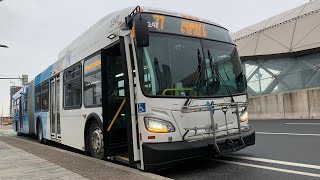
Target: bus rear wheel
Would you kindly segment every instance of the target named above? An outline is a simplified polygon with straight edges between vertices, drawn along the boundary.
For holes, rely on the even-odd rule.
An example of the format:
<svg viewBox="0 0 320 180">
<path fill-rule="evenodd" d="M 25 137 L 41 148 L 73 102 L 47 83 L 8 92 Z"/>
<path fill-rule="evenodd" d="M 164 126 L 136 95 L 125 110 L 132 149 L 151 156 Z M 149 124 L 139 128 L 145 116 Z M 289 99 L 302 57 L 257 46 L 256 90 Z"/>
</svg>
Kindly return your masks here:
<svg viewBox="0 0 320 180">
<path fill-rule="evenodd" d="M 95 158 L 99 159 L 103 159 L 104 157 L 104 144 L 103 139 L 102 128 L 100 124 L 95 121 L 93 121 L 90 126 L 89 131 L 89 137 L 88 142 L 90 155 Z"/>
</svg>

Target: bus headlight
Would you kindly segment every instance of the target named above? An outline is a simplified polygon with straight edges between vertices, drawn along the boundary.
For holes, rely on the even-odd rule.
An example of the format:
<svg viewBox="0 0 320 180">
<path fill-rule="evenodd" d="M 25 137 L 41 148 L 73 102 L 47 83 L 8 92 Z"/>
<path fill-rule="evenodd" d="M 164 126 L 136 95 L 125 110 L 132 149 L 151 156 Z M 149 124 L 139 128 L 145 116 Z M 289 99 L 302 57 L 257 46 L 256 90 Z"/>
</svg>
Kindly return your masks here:
<svg viewBox="0 0 320 180">
<path fill-rule="evenodd" d="M 163 133 L 174 132 L 175 130 L 175 129 L 172 123 L 169 122 L 164 120 L 149 117 L 145 117 L 144 121 L 145 123 L 146 129 L 151 132 L 158 133 Z"/>
<path fill-rule="evenodd" d="M 248 112 L 246 111 L 244 111 L 240 116 L 241 121 L 244 122 L 248 121 Z"/>
</svg>

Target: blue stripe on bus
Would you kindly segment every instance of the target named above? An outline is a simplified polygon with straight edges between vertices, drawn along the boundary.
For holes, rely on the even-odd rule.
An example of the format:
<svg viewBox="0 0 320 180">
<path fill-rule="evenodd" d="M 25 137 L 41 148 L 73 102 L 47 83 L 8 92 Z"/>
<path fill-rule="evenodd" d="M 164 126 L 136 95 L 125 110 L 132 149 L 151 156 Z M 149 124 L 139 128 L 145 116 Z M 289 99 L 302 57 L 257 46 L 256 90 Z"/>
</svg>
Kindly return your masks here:
<svg viewBox="0 0 320 180">
<path fill-rule="evenodd" d="M 35 108 L 36 106 L 36 97 L 34 93 L 34 127 L 36 131 L 37 129 L 37 118 L 39 117 L 42 123 L 42 127 L 43 135 L 44 138 L 49 139 L 49 137 L 47 137 L 47 120 L 48 112 L 36 112 Z M 52 65 L 51 65 L 41 73 L 36 76 L 34 80 L 34 91 L 36 86 L 40 84 L 44 81 L 49 79 L 51 76 L 52 69 Z"/>
<path fill-rule="evenodd" d="M 52 65 L 51 64 L 48 68 L 41 73 L 36 76 L 35 79 L 34 84 L 35 86 L 50 78 L 51 76 L 52 69 Z"/>
</svg>

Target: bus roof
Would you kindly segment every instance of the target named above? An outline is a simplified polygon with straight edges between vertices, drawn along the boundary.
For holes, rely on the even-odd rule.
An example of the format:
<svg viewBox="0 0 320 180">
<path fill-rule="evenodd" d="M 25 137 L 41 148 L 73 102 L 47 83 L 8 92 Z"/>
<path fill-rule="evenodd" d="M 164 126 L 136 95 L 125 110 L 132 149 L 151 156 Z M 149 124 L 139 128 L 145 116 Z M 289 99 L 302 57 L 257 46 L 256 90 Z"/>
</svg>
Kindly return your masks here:
<svg viewBox="0 0 320 180">
<path fill-rule="evenodd" d="M 109 28 L 104 26 L 110 23 L 107 22 L 111 22 L 113 19 L 114 21 L 113 16 L 116 14 L 121 15 L 119 16 L 125 17 L 129 15 L 135 8 L 136 7 L 129 7 L 127 8 L 113 12 L 107 15 L 100 20 L 95 24 L 92 26 L 80 36 L 72 42 L 59 53 L 58 59 L 59 59 L 66 55 L 66 54 L 79 46 L 79 44 L 84 42 L 86 41 L 88 37 L 101 37 L 96 35 L 97 31 L 95 31 L 101 27 Z M 182 17 L 186 15 L 185 13 L 181 13 L 173 11 L 169 11 L 167 10 L 154 8 L 148 7 L 141 7 L 143 10 L 143 12 L 158 13 L 174 16 L 178 17 Z M 205 22 L 219 26 L 222 26 L 218 24 L 202 18 L 199 18 L 199 21 Z M 123 21 L 121 22 L 125 22 L 125 20 L 124 19 L 118 19 Z"/>
<path fill-rule="evenodd" d="M 125 22 L 125 17 L 129 15 L 136 7 L 129 7 L 127 8 L 113 12 L 105 16 L 76 39 L 73 41 L 59 53 L 58 57 L 58 61 L 51 65 L 45 70 L 37 75 L 35 79 L 35 85 L 40 83 L 49 78 L 57 73 L 74 64 L 114 42 L 116 39 L 109 40 L 107 37 L 109 34 L 119 30 L 120 24 L 118 24 L 119 21 L 123 23 Z M 147 7 L 140 7 L 144 12 L 157 13 L 171 16 L 180 17 L 185 17 L 189 18 L 191 17 L 195 18 L 200 21 L 222 27 L 222 26 L 214 22 L 201 18 L 195 17 L 182 13 L 160 9 Z"/>
</svg>

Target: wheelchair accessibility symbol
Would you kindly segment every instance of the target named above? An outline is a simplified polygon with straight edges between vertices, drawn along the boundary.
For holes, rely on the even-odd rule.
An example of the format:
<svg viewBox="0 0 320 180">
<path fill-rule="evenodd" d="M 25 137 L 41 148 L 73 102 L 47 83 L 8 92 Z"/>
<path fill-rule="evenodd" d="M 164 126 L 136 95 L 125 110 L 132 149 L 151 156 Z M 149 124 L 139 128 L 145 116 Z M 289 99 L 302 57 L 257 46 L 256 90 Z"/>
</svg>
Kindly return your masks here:
<svg viewBox="0 0 320 180">
<path fill-rule="evenodd" d="M 146 108 L 145 103 L 138 103 L 138 112 L 141 113 L 146 112 Z"/>
</svg>

